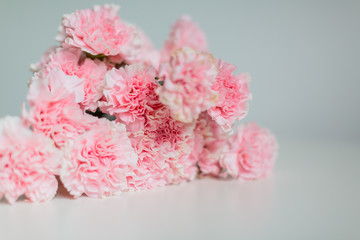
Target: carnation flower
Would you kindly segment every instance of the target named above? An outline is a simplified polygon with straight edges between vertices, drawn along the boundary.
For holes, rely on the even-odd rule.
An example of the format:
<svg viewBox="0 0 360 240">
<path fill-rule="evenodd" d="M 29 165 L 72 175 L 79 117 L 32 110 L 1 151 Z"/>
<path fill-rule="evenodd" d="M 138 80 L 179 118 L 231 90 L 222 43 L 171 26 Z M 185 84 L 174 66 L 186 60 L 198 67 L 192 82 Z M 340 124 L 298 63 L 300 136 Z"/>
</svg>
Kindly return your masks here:
<svg viewBox="0 0 360 240">
<path fill-rule="evenodd" d="M 190 180 L 194 178 L 193 173 L 196 172 L 190 169 L 195 168 L 195 164 L 196 162 L 189 158 L 194 144 L 194 137 L 193 130 L 195 126 L 194 123 L 187 124 L 173 119 L 168 108 L 159 102 L 159 105 L 153 106 L 153 110 L 146 113 L 147 121 L 144 129 L 146 133 L 159 148 L 159 159 L 163 159 L 163 162 L 167 163 L 171 169 L 171 179 L 170 183 L 178 183 L 185 180 Z"/>
<path fill-rule="evenodd" d="M 164 60 L 168 60 L 168 58 L 172 55 L 174 51 L 180 49 L 184 47 L 189 47 L 194 49 L 198 51 L 207 51 L 207 43 L 205 34 L 200 30 L 196 24 L 194 24 L 189 16 L 183 16 L 172 26 L 172 30 L 168 39 L 165 43 L 163 49 L 162 53 Z"/>
<path fill-rule="evenodd" d="M 77 138 L 65 148 L 65 159 L 61 173 L 61 179 L 65 187 L 73 196 L 78 197 L 84 193 L 90 197 L 97 197 L 99 198 L 118 194 L 129 189 L 127 181 L 127 176 L 136 165 L 137 161 L 137 157 L 126 132 L 125 126 L 119 123 L 111 122 L 104 119 L 100 119 L 97 126 Z"/>
<path fill-rule="evenodd" d="M 132 124 L 134 130 L 140 129 L 144 126 L 145 120 L 145 111 L 150 108 L 153 101 L 157 101 L 157 97 L 154 90 L 158 87 L 158 83 L 155 80 L 155 70 L 151 67 L 146 67 L 142 65 L 131 65 L 124 68 L 116 69 L 115 68 L 106 74 L 106 85 L 104 89 L 104 97 L 99 104 L 100 108 L 102 111 L 114 116 L 123 123 Z"/>
<path fill-rule="evenodd" d="M 170 167 L 165 158 L 160 152 L 161 146 L 148 136 L 142 129 L 138 131 L 133 133 L 130 136 L 133 148 L 138 156 L 137 166 L 129 174 L 127 178 L 130 190 L 152 189 L 152 188 L 164 186 L 171 183 L 172 176 L 170 171 Z"/>
<path fill-rule="evenodd" d="M 107 71 L 106 65 L 102 62 L 96 59 L 94 61 L 90 59 L 86 59 L 80 67 L 78 74 L 78 76 L 84 79 L 83 87 L 84 91 L 84 100 L 80 103 L 83 108 L 88 110 L 95 111 L 98 106 L 98 100 L 100 100 L 103 95 L 103 89 L 105 85 L 105 75 Z"/>
<path fill-rule="evenodd" d="M 210 175 L 218 178 L 222 171 L 221 169 L 220 162 L 224 155 L 229 149 L 229 135 L 225 133 L 221 127 L 204 111 L 200 116 L 197 122 L 195 130 L 195 135 L 199 140 L 199 144 L 202 144 L 201 148 L 198 152 L 198 165 L 202 174 L 205 175 Z"/>
<path fill-rule="evenodd" d="M 228 174 L 232 177 L 247 180 L 263 178 L 270 174 L 274 166 L 277 148 L 277 143 L 275 137 L 266 129 L 258 127 L 256 123 L 246 123 L 248 124 L 238 126 L 238 132 L 230 140 L 230 150 L 220 162 L 220 164 L 227 174 Z"/>
<path fill-rule="evenodd" d="M 168 161 L 170 167 L 173 172 L 173 177 L 171 183 L 176 184 L 178 184 L 185 181 L 189 181 L 194 180 L 198 173 L 198 169 L 197 164 L 198 158 L 196 150 L 196 144 L 194 138 L 190 138 L 191 141 L 186 142 L 188 150 L 184 151 L 179 151 L 180 155 L 176 158 L 170 158 Z"/>
<path fill-rule="evenodd" d="M 224 155 L 228 150 L 229 148 L 227 139 L 214 139 L 213 141 L 208 143 L 201 153 L 199 159 L 199 163 L 198 163 L 200 170 L 203 175 L 210 175 L 215 177 L 219 177 L 222 173 L 222 169 L 220 165 L 220 161 L 224 156 Z"/>
<path fill-rule="evenodd" d="M 76 103 L 74 94 L 68 94 L 64 89 L 60 90 L 54 87 L 50 93 L 48 86 L 39 80 L 40 81 L 34 81 L 30 86 L 28 96 L 28 101 L 31 109 L 28 112 L 24 111 L 23 116 L 26 121 L 30 124 L 34 131 L 34 132 L 41 133 L 53 139 L 57 147 L 63 147 L 67 141 L 75 138 L 93 127 L 98 118 L 94 117 L 84 113 L 79 104 Z"/>
<path fill-rule="evenodd" d="M 36 78 L 48 80 L 50 79 L 53 81 L 48 81 L 49 89 L 54 88 L 53 84 L 54 84 L 61 88 L 66 85 L 68 91 L 76 93 L 76 102 L 81 104 L 84 109 L 95 111 L 97 107 L 97 101 L 102 97 L 102 93 L 105 83 L 105 75 L 107 71 L 106 64 L 97 59 L 92 60 L 83 56 L 81 50 L 74 48 L 62 49 L 64 48 L 59 48 L 50 54 L 45 61 L 43 61 L 36 76 L 33 79 L 35 82 Z M 54 74 L 53 72 L 61 71 L 65 74 L 53 80 L 54 76 L 49 77 L 50 74 L 59 76 L 61 73 Z"/>
<path fill-rule="evenodd" d="M 168 143 L 170 149 L 182 148 L 181 143 L 191 138 L 193 134 L 194 124 L 187 124 L 176 120 L 171 116 L 170 111 L 167 107 L 162 104 L 150 111 L 147 112 L 147 122 L 144 129 L 149 136 L 158 144 Z"/>
<path fill-rule="evenodd" d="M 248 111 L 248 102 L 251 98 L 251 94 L 249 88 L 249 78 L 247 74 L 232 75 L 232 74 L 236 67 L 221 60 L 217 60 L 217 65 L 220 72 L 218 73 L 216 81 L 213 86 L 213 90 L 217 91 L 219 94 L 219 100 L 216 106 L 211 107 L 208 111 L 209 115 L 226 131 L 228 132 L 232 131 L 233 123 L 234 125 L 235 120 L 239 120 L 243 119 L 246 115 Z"/>
<path fill-rule="evenodd" d="M 62 24 L 59 29 L 59 33 L 57 40 L 65 43 L 64 46 L 73 46 L 79 48 L 83 51 L 91 54 L 95 56 L 101 54 L 108 56 L 113 56 L 121 54 L 123 51 L 132 40 L 133 29 L 122 22 L 117 13 L 120 7 L 115 5 L 106 5 L 102 6 L 96 6 L 92 9 L 81 10 L 71 14 L 64 15 Z"/>
<path fill-rule="evenodd" d="M 193 130 L 194 126 L 191 124 L 185 124 L 175 120 L 170 116 L 170 112 L 164 105 L 159 102 L 154 101 L 150 108 L 146 114 L 146 123 L 143 129 L 131 133 L 130 138 L 136 153 L 139 156 L 137 166 L 128 178 L 130 186 L 135 190 L 142 189 L 149 189 L 170 184 L 176 184 L 184 181 L 193 179 L 197 172 L 196 162 L 189 158 L 193 145 Z"/>
<path fill-rule="evenodd" d="M 60 70 L 69 76 L 78 76 L 78 72 L 80 67 L 80 61 L 83 61 L 84 57 L 81 50 L 76 48 L 56 48 L 50 53 L 46 56 L 43 56 L 44 60 L 42 60 L 41 68 L 38 70 L 44 73 L 43 77 L 46 78 L 50 72 L 56 69 Z"/>
<path fill-rule="evenodd" d="M 177 120 L 182 122 L 189 123 L 198 118 L 200 113 L 207 110 L 213 106 L 215 106 L 218 100 L 218 93 L 211 88 L 216 79 L 217 73 L 218 73 L 213 56 L 210 54 L 196 51 L 190 48 L 185 47 L 175 52 L 171 57 L 170 61 L 163 64 L 160 69 L 160 80 L 163 81 L 163 86 L 157 89 L 157 93 L 159 96 L 162 103 L 168 106 L 171 111 L 172 117 Z"/>
<path fill-rule="evenodd" d="M 52 199 L 56 193 L 58 184 L 54 174 L 58 174 L 62 158 L 59 150 L 55 146 L 52 140 L 41 134 L 37 134 L 30 131 L 18 117 L 6 117 L 0 120 L 0 200 L 4 195 L 9 203 L 14 203 L 23 193 L 30 202 L 40 202 Z"/>
</svg>

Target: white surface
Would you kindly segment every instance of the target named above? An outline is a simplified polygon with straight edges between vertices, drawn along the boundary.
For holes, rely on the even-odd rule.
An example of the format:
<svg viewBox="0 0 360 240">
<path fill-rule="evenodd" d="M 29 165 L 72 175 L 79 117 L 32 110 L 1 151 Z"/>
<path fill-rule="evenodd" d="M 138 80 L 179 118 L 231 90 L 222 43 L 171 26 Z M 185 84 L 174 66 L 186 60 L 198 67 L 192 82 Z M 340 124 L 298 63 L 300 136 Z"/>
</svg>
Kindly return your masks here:
<svg viewBox="0 0 360 240">
<path fill-rule="evenodd" d="M 273 176 L 264 180 L 252 182 L 224 181 L 209 179 L 203 179 L 177 186 L 171 186 L 144 192 L 129 193 L 107 199 L 92 199 L 84 197 L 74 200 L 59 195 L 51 202 L 40 204 L 33 204 L 19 202 L 12 206 L 0 201 L 0 239 L 147 239 L 315 239 L 360 239 L 359 221 L 360 217 L 359 170 L 360 143 L 330 143 L 310 141 L 282 141 L 280 145 L 280 156 Z"/>
</svg>

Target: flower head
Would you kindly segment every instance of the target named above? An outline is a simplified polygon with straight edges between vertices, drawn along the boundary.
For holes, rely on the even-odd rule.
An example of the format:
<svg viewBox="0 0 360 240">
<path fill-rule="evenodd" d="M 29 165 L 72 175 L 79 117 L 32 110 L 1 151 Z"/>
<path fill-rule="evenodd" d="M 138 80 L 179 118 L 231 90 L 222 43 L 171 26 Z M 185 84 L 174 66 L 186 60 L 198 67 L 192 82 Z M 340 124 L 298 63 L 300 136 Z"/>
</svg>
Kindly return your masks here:
<svg viewBox="0 0 360 240">
<path fill-rule="evenodd" d="M 127 44 L 131 43 L 133 29 L 127 26 L 120 18 L 117 13 L 120 7 L 115 5 L 106 5 L 102 6 L 96 6 L 92 9 L 81 10 L 71 14 L 64 15 L 62 24 L 60 27 L 59 35 L 56 39 L 65 43 L 65 45 L 73 46 L 79 48 L 83 51 L 96 56 L 97 55 L 102 54 L 106 56 L 114 56 L 122 53 L 123 50 L 127 48 Z"/>
<path fill-rule="evenodd" d="M 56 86 L 56 87 L 61 88 L 65 86 L 68 91 L 76 93 L 76 102 L 80 104 L 84 109 L 88 110 L 95 111 L 97 107 L 97 101 L 102 97 L 102 93 L 105 83 L 105 76 L 107 69 L 106 64 L 97 59 L 93 60 L 85 57 L 79 49 L 73 48 L 58 48 L 48 55 L 47 59 L 43 61 L 32 81 L 39 79 L 42 81 L 47 81 L 50 90 Z M 59 71 L 63 73 L 62 76 Z M 54 72 L 58 72 L 55 75 Z"/>
<path fill-rule="evenodd" d="M 200 113 L 216 105 L 218 98 L 218 93 L 211 88 L 216 79 L 217 73 L 218 73 L 213 56 L 210 54 L 202 52 L 198 52 L 190 48 L 185 47 L 175 52 L 171 57 L 170 61 L 163 63 L 160 69 L 160 78 L 164 83 L 162 87 L 158 88 L 156 92 L 159 96 L 160 100 L 163 104 L 167 105 L 171 112 L 172 117 L 177 120 L 182 122 L 189 123 L 198 118 Z"/>
<path fill-rule="evenodd" d="M 189 180 L 193 179 L 197 170 L 195 165 L 196 161 L 192 158 L 189 158 L 194 145 L 194 135 L 193 131 L 194 127 L 194 123 L 184 123 L 176 120 L 171 116 L 170 111 L 167 107 L 161 104 L 156 109 L 154 106 L 154 110 L 147 113 L 147 122 L 144 129 L 146 133 L 158 148 L 160 163 L 169 165 L 171 178 L 168 178 L 170 182 L 168 183 L 178 183 L 185 180 Z"/>
<path fill-rule="evenodd" d="M 23 116 L 27 123 L 30 124 L 34 131 L 38 133 L 42 133 L 54 140 L 57 147 L 63 147 L 67 141 L 75 138 L 93 127 L 97 120 L 97 118 L 84 113 L 79 104 L 76 103 L 74 94 L 69 94 L 65 89 L 60 87 L 58 88 L 53 85 L 53 89 L 49 90 L 48 85 L 40 81 L 34 81 L 30 86 L 28 97 L 28 101 L 31 109 L 28 112 L 24 111 Z"/>
<path fill-rule="evenodd" d="M 167 60 L 173 53 L 175 51 L 184 47 L 189 47 L 194 49 L 198 51 L 207 51 L 207 43 L 205 34 L 202 32 L 196 24 L 192 22 L 191 18 L 188 16 L 184 16 L 177 20 L 173 26 L 169 37 L 167 41 L 165 42 L 162 53 L 164 60 Z"/>
<path fill-rule="evenodd" d="M 195 130 L 195 136 L 197 136 L 198 141 L 200 145 L 198 148 L 198 163 L 200 170 L 203 175 L 210 175 L 215 177 L 219 177 L 222 171 L 220 164 L 220 160 L 223 158 L 224 154 L 229 151 L 229 135 L 225 133 L 221 127 L 206 113 L 208 112 L 203 112 L 200 116 L 197 122 Z"/>
<path fill-rule="evenodd" d="M 268 176 L 271 172 L 274 166 L 277 149 L 277 143 L 275 138 L 268 129 L 261 128 L 254 122 L 238 126 L 238 132 L 230 139 L 230 150 L 220 162 L 221 165 L 225 171 L 225 173 L 235 178 L 238 178 L 246 180 L 257 179 Z"/>
<path fill-rule="evenodd" d="M 136 129 L 141 129 L 145 123 L 145 111 L 151 109 L 152 102 L 157 101 L 157 97 L 154 90 L 159 86 L 155 79 L 155 70 L 151 67 L 146 67 L 143 65 L 139 65 L 135 64 L 118 69 L 113 69 L 106 74 L 106 85 L 104 89 L 104 97 L 99 104 L 101 110 L 117 117 L 122 122 L 126 124 L 131 124 Z"/>
<path fill-rule="evenodd" d="M 191 180 L 195 177 L 197 172 L 196 161 L 190 158 L 190 154 L 194 144 L 193 135 L 193 124 L 186 124 L 175 120 L 170 116 L 170 112 L 164 105 L 159 102 L 154 102 L 150 110 L 147 110 L 146 119 L 146 123 L 142 129 L 131 133 L 130 138 L 134 148 L 139 157 L 137 167 L 129 178 L 134 189 L 148 189 L 165 185 L 179 183 L 183 181 Z"/>
<path fill-rule="evenodd" d="M 132 190 L 150 189 L 167 185 L 171 183 L 172 176 L 170 170 L 169 164 L 166 163 L 166 158 L 160 153 L 161 146 L 152 139 L 143 131 L 139 129 L 139 131 L 131 133 L 130 136 L 133 148 L 138 156 L 137 166 L 130 172 L 127 178 L 129 187 Z"/>
<path fill-rule="evenodd" d="M 65 159 L 61 173 L 61 179 L 65 187 L 73 196 L 78 197 L 84 193 L 90 197 L 97 197 L 99 198 L 118 194 L 129 189 L 127 181 L 127 176 L 136 165 L 137 161 L 137 157 L 126 132 L 125 126 L 121 124 L 108 121 L 104 119 L 100 119 L 97 126 L 77 138 L 71 143 L 66 146 L 65 150 Z"/>
<path fill-rule="evenodd" d="M 249 88 L 249 78 L 247 74 L 232 75 L 232 74 L 236 67 L 221 60 L 218 60 L 217 63 L 218 68 L 220 71 L 217 76 L 216 81 L 212 88 L 219 93 L 219 100 L 217 104 L 208 110 L 209 115 L 226 131 L 229 132 L 231 131 L 235 120 L 239 120 L 243 119 L 246 115 L 248 111 L 248 102 L 251 98 L 251 94 Z"/>
<path fill-rule="evenodd" d="M 23 194 L 32 202 L 39 202 L 52 199 L 56 193 L 58 185 L 55 175 L 59 173 L 60 166 L 62 159 L 60 151 L 55 146 L 52 140 L 41 134 L 37 134 L 30 131 L 18 117 L 6 117 L 0 120 L 0 198 L 4 195 L 9 202 L 13 203 Z"/>
</svg>

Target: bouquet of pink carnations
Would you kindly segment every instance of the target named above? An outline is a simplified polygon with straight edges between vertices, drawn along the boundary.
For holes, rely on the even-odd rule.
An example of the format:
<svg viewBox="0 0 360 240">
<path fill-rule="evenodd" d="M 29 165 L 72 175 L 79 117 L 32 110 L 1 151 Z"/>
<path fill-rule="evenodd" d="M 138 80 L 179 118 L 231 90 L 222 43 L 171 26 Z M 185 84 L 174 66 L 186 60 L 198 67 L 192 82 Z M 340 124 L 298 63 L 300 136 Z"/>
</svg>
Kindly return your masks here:
<svg viewBox="0 0 360 240">
<path fill-rule="evenodd" d="M 4 197 L 12 204 L 23 194 L 30 202 L 47 201 L 55 196 L 60 180 L 71 196 L 107 197 L 125 192 L 153 188 L 192 180 L 199 176 L 207 176 L 248 180 L 263 178 L 271 172 L 274 165 L 277 145 L 274 136 L 267 130 L 250 123 L 240 125 L 234 135 L 232 130 L 236 121 L 244 119 L 248 110 L 248 102 L 251 98 L 248 74 L 233 74 L 235 66 L 213 56 L 208 50 L 204 33 L 187 17 L 180 18 L 173 26 L 169 37 L 160 51 L 155 48 L 142 30 L 135 26 L 122 21 L 118 14 L 119 7 L 114 5 L 104 5 L 64 15 L 57 39 L 61 45 L 49 49 L 38 63 L 30 66 L 34 74 L 29 83 L 28 100 L 28 109 L 24 109 L 21 117 L 6 117 L 0 120 L 0 198 Z"/>
</svg>

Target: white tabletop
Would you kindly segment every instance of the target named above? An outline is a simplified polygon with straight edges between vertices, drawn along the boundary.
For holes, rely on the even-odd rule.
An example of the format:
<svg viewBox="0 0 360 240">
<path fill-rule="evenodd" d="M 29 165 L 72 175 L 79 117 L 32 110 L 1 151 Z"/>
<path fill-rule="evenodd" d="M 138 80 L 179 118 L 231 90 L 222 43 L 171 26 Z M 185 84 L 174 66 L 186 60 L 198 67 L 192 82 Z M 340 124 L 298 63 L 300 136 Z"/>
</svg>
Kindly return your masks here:
<svg viewBox="0 0 360 240">
<path fill-rule="evenodd" d="M 106 199 L 92 199 L 84 197 L 76 200 L 70 199 L 62 192 L 52 202 L 38 204 L 31 204 L 24 202 L 18 202 L 12 206 L 7 204 L 4 200 L 0 201 L 0 239 L 169 239 L 321 239 L 360 239 L 360 167 L 360 143 L 341 143 L 317 141 L 301 141 L 281 141 L 279 158 L 273 175 L 266 179 L 252 182 L 224 181 L 205 178 L 181 185 L 166 187 L 149 191 L 130 193 Z"/>
</svg>

